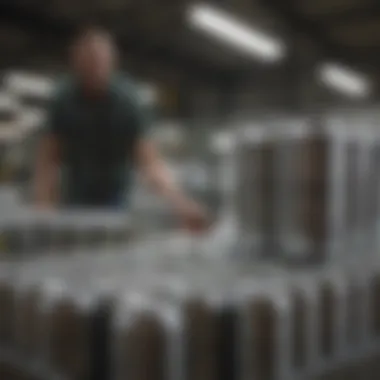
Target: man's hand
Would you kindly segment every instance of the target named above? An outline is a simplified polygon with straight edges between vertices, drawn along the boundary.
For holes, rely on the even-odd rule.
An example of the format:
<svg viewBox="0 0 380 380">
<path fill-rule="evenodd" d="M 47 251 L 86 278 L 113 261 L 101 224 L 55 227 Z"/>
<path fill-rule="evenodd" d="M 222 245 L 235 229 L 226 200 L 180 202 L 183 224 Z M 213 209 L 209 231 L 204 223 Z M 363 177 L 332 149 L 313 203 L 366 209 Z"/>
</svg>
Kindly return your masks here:
<svg viewBox="0 0 380 380">
<path fill-rule="evenodd" d="M 183 227 L 190 232 L 195 233 L 202 233 L 207 232 L 211 225 L 211 221 L 205 209 L 195 202 L 187 199 L 180 202 L 177 206 L 177 211 L 182 223 Z"/>
<path fill-rule="evenodd" d="M 36 207 L 45 209 L 54 207 L 57 204 L 59 192 L 58 188 L 59 178 L 59 143 L 56 137 L 49 135 L 42 138 L 37 153 L 34 183 L 34 201 Z"/>
</svg>

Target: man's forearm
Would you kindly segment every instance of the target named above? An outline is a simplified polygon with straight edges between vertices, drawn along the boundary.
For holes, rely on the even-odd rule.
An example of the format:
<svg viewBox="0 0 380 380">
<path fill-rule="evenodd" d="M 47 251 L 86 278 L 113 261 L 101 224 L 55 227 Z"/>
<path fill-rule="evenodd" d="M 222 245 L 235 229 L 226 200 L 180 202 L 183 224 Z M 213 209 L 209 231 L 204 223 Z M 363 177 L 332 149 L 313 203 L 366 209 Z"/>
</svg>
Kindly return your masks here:
<svg viewBox="0 0 380 380">
<path fill-rule="evenodd" d="M 182 190 L 166 163 L 161 157 L 154 144 L 147 140 L 141 140 L 137 148 L 137 159 L 144 178 L 156 193 L 169 201 L 176 209 L 183 209 L 187 208 L 189 204 L 189 200 L 186 195 Z"/>
<path fill-rule="evenodd" d="M 40 143 L 39 148 L 37 151 L 36 163 L 34 181 L 34 199 L 37 204 L 42 205 L 48 205 L 55 204 L 58 199 L 59 165 L 58 144 L 57 139 L 53 136 L 50 135 L 43 138 Z"/>
<path fill-rule="evenodd" d="M 160 162 L 145 169 L 145 176 L 153 190 L 159 195 L 163 197 L 169 201 L 173 205 L 178 208 L 187 202 L 187 197 L 164 162 Z"/>
<path fill-rule="evenodd" d="M 50 205 L 55 204 L 58 200 L 58 175 L 57 168 L 49 165 L 41 165 L 37 167 L 34 182 L 34 196 L 35 202 L 39 205 Z"/>
</svg>

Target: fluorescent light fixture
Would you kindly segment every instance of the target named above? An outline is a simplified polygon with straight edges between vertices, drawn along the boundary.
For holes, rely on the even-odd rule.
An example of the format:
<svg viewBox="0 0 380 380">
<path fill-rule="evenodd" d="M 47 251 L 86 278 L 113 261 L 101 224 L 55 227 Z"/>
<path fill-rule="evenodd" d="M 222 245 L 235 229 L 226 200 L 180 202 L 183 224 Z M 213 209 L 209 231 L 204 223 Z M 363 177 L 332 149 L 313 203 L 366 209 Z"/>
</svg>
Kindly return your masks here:
<svg viewBox="0 0 380 380">
<path fill-rule="evenodd" d="M 19 123 L 20 127 L 24 130 L 37 129 L 43 126 L 43 124 L 46 118 L 46 116 L 45 112 L 39 109 L 33 108 L 25 108 L 20 112 L 19 119 Z"/>
<path fill-rule="evenodd" d="M 39 96 L 46 97 L 50 96 L 54 85 L 53 81 L 49 78 L 43 76 L 20 72 L 10 72 L 6 77 L 6 86 L 13 92 L 18 94 L 27 95 L 34 95 Z"/>
<path fill-rule="evenodd" d="M 368 96 L 370 92 L 370 83 L 367 78 L 360 74 L 350 69 L 335 63 L 325 63 L 319 67 L 318 72 L 319 78 L 323 84 L 343 94 L 351 97 L 355 97 L 359 98 Z"/>
<path fill-rule="evenodd" d="M 0 92 L 0 110 L 4 111 L 17 111 L 18 107 L 17 108 L 18 105 L 14 97 L 11 95 L 5 92 Z"/>
<path fill-rule="evenodd" d="M 281 59 L 285 56 L 285 48 L 282 42 L 269 36 L 242 23 L 238 20 L 232 17 L 225 12 L 205 4 L 200 4 L 191 6 L 188 12 L 188 20 L 191 25 L 227 43 L 236 49 L 238 49 L 254 57 L 267 61 L 277 61 Z"/>
</svg>

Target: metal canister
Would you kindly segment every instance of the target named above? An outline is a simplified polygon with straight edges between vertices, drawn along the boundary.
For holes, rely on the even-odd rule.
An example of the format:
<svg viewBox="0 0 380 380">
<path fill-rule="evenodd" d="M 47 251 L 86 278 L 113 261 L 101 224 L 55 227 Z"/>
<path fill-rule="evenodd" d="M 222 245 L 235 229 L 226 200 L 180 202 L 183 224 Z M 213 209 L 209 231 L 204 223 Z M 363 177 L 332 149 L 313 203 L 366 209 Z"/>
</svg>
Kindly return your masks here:
<svg viewBox="0 0 380 380">
<path fill-rule="evenodd" d="M 350 125 L 348 125 L 347 132 L 346 156 L 345 185 L 345 230 L 347 237 L 347 254 L 351 256 L 356 254 L 360 246 L 360 234 L 361 224 L 360 220 L 361 208 L 361 203 L 360 190 L 362 186 L 360 182 L 361 175 L 360 170 L 360 155 L 361 149 L 360 138 L 358 138 L 357 133 Z"/>
<path fill-rule="evenodd" d="M 7 378 L 11 380 L 18 380 L 18 374 L 17 363 L 15 363 L 15 332 L 16 332 L 14 323 L 15 317 L 15 306 L 16 292 L 14 280 L 8 276 L 5 275 L 0 277 L 0 355 L 0 373 Z"/>
<path fill-rule="evenodd" d="M 264 281 L 261 286 L 257 281 L 251 281 L 246 284 L 242 284 L 243 297 L 245 298 L 245 320 L 246 342 L 244 346 L 245 355 L 244 372 L 250 374 L 248 378 L 257 378 L 270 380 L 285 379 L 289 379 L 293 378 L 291 359 L 292 354 L 289 348 L 292 344 L 291 339 L 291 307 L 288 289 L 283 281 L 277 281 L 272 279 L 271 283 Z"/>
<path fill-rule="evenodd" d="M 365 134 L 362 139 L 362 145 L 363 157 L 362 170 L 364 177 L 362 180 L 364 185 L 362 188 L 363 210 L 362 217 L 364 221 L 363 232 L 363 250 L 365 254 L 373 255 L 377 248 L 378 234 L 378 220 L 380 212 L 380 174 L 379 170 L 380 160 L 380 145 L 379 134 L 376 129 L 376 125 L 369 119 L 367 128 L 361 128 Z"/>
<path fill-rule="evenodd" d="M 282 212 L 285 233 L 281 233 L 286 258 L 291 262 L 303 264 L 312 263 L 322 263 L 339 255 L 343 231 L 342 193 L 343 185 L 342 179 L 344 163 L 343 157 L 344 151 L 344 141 L 338 128 L 333 128 L 323 119 L 305 120 L 288 128 L 286 132 L 288 135 L 284 150 L 284 164 L 288 166 L 283 171 L 290 177 L 285 182 L 284 188 L 287 193 L 286 198 L 291 206 L 285 206 L 286 213 Z"/>
<path fill-rule="evenodd" d="M 56 353 L 54 345 L 52 343 L 53 330 L 55 326 L 53 315 L 56 310 L 56 306 L 59 305 L 62 300 L 66 299 L 68 292 L 66 283 L 58 278 L 51 277 L 43 280 L 41 286 L 40 301 L 38 305 L 37 317 L 38 333 L 38 347 L 35 353 L 36 359 L 32 371 L 37 378 L 46 380 L 56 376 L 60 373 L 54 367 L 54 358 L 52 361 L 52 349 L 55 358 Z"/>
<path fill-rule="evenodd" d="M 14 330 L 15 310 L 16 290 L 14 280 L 11 276 L 4 275 L 0 277 L 0 311 L 1 309 L 0 318 L 0 347 L 7 350 L 11 349 L 14 343 L 14 336 L 15 332 Z"/>
<path fill-rule="evenodd" d="M 309 272 L 291 275 L 290 284 L 291 320 L 292 346 L 291 358 L 292 370 L 295 376 L 302 378 L 312 375 L 318 365 L 319 354 L 318 349 L 318 293 L 316 284 L 318 280 L 316 274 L 308 271 Z"/>
<path fill-rule="evenodd" d="M 275 165 L 276 145 L 273 135 L 266 130 L 264 126 L 248 126 L 243 128 L 239 131 L 238 142 L 236 148 L 238 156 L 237 163 L 237 167 L 239 172 L 237 177 L 236 202 L 238 223 L 240 231 L 240 242 L 243 248 L 247 252 L 248 258 L 259 257 L 265 258 L 273 255 L 276 249 L 275 241 L 277 240 L 276 217 L 276 198 L 275 194 L 276 184 Z"/>
<path fill-rule="evenodd" d="M 166 278 L 158 278 L 154 281 L 152 293 L 155 300 L 161 302 L 168 302 L 175 305 L 179 309 L 183 319 L 183 347 L 182 351 L 183 357 L 183 378 L 189 380 L 215 380 L 219 378 L 221 368 L 220 364 L 221 355 L 218 356 L 218 324 L 218 306 L 219 302 L 214 302 L 214 298 L 209 296 L 204 292 L 200 292 L 200 284 L 198 281 L 196 286 L 192 285 L 182 278 L 164 277 Z M 232 357 L 227 360 L 233 360 Z"/>
<path fill-rule="evenodd" d="M 347 299 L 348 293 L 347 280 L 344 270 L 332 268 L 329 271 L 321 273 L 317 284 L 319 296 L 318 308 L 319 324 L 318 322 L 319 332 L 319 364 L 317 370 L 318 378 L 329 379 L 344 379 L 349 378 L 353 372 L 361 370 L 358 365 L 353 361 L 354 357 L 350 357 L 347 353 L 347 325 L 348 321 L 347 316 Z"/>
<path fill-rule="evenodd" d="M 158 305 L 152 300 L 136 293 L 126 297 L 121 303 L 115 322 L 115 367 L 114 380 L 127 378 L 144 380 L 167 379 L 183 379 L 183 357 L 182 353 L 183 321 L 177 308 L 169 305 Z"/>
</svg>

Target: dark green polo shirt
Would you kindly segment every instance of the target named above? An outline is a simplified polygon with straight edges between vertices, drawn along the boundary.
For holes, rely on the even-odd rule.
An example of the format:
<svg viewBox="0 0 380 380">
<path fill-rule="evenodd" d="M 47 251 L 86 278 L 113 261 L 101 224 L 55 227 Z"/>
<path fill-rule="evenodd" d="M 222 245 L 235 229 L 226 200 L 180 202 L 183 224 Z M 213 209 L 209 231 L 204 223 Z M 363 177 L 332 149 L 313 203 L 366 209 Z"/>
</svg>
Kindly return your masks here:
<svg viewBox="0 0 380 380">
<path fill-rule="evenodd" d="M 68 77 L 60 83 L 53 98 L 48 114 L 47 130 L 57 137 L 60 144 L 62 171 L 62 200 L 64 204 L 77 207 L 119 207 L 128 194 L 131 184 L 134 162 L 134 154 L 136 143 L 144 136 L 147 126 L 147 116 L 138 97 L 137 90 L 129 78 L 120 75 L 116 75 L 111 78 L 107 91 L 102 96 L 95 98 L 86 97 L 74 78 Z"/>
</svg>

